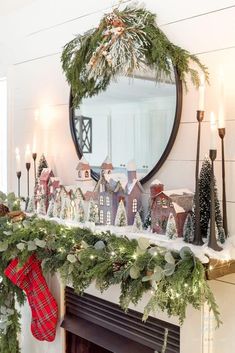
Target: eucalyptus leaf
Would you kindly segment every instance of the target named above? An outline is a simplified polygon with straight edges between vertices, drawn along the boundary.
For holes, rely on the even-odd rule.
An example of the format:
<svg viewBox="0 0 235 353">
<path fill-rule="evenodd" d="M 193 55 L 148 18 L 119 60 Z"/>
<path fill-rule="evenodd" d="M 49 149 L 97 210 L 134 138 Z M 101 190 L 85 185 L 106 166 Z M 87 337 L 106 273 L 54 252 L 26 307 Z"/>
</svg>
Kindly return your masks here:
<svg viewBox="0 0 235 353">
<path fill-rule="evenodd" d="M 81 246 L 85 249 L 86 249 L 90 246 L 83 240 L 81 242 Z"/>
<path fill-rule="evenodd" d="M 7 312 L 7 308 L 5 306 L 1 306 L 0 311 L 2 315 L 5 315 Z"/>
<path fill-rule="evenodd" d="M 97 250 L 103 250 L 105 247 L 105 243 L 104 242 L 100 240 L 101 241 L 98 241 L 95 243 L 94 248 Z"/>
<path fill-rule="evenodd" d="M 8 248 L 8 243 L 6 242 L 0 242 L 0 252 L 3 252 L 7 250 Z"/>
<path fill-rule="evenodd" d="M 166 262 L 171 264 L 175 264 L 175 260 L 173 256 L 170 251 L 168 252 L 166 252 L 165 257 Z"/>
<path fill-rule="evenodd" d="M 72 254 L 68 254 L 70 255 L 67 255 L 67 260 L 71 263 L 75 263 L 77 260 L 76 256 Z"/>
<path fill-rule="evenodd" d="M 7 200 L 10 202 L 14 202 L 16 199 L 15 193 L 13 192 L 9 193 L 7 196 Z"/>
<path fill-rule="evenodd" d="M 152 275 L 150 276 L 145 276 L 142 278 L 142 282 L 147 282 L 152 280 Z"/>
<path fill-rule="evenodd" d="M 132 279 L 136 279 L 139 278 L 140 274 L 140 271 L 138 267 L 136 266 L 132 266 L 130 269 L 130 276 Z"/>
<path fill-rule="evenodd" d="M 10 316 L 14 315 L 14 310 L 9 308 L 7 310 L 7 314 Z"/>
<path fill-rule="evenodd" d="M 13 232 L 18 230 L 22 228 L 20 227 L 22 227 L 20 223 L 13 223 L 12 228 L 13 228 Z"/>
<path fill-rule="evenodd" d="M 28 250 L 29 251 L 34 251 L 38 248 L 37 247 L 34 241 L 29 241 L 27 242 Z"/>
<path fill-rule="evenodd" d="M 138 245 L 141 250 L 146 250 L 149 246 L 150 244 L 149 239 L 142 237 L 141 237 L 136 241 L 138 241 Z"/>
<path fill-rule="evenodd" d="M 159 251 L 159 248 L 157 246 L 153 246 L 155 247 L 152 247 L 148 249 L 148 253 L 152 255 L 156 255 Z"/>
<path fill-rule="evenodd" d="M 165 276 L 171 276 L 175 271 L 175 264 L 167 263 L 166 263 L 164 268 L 164 272 Z"/>
<path fill-rule="evenodd" d="M 31 225 L 30 221 L 25 220 L 21 223 L 23 223 L 24 228 L 28 229 L 32 226 Z"/>
<path fill-rule="evenodd" d="M 25 243 L 21 243 L 23 242 L 19 243 L 15 246 L 21 251 L 23 251 L 25 248 Z"/>
<path fill-rule="evenodd" d="M 6 194 L 0 191 L 0 199 L 1 201 L 5 201 L 7 198 Z"/>
<path fill-rule="evenodd" d="M 44 248 L 46 247 L 46 242 L 43 240 L 41 240 L 37 238 L 34 240 L 37 247 Z"/>
<path fill-rule="evenodd" d="M 8 236 L 10 236 L 14 233 L 10 230 L 9 231 L 5 231 L 2 233 Z"/>
<path fill-rule="evenodd" d="M 73 264 L 71 263 L 68 268 L 68 275 L 70 275 L 72 273 L 73 269 Z"/>
<path fill-rule="evenodd" d="M 162 279 L 164 271 L 160 266 L 156 266 L 154 269 L 154 273 L 152 277 L 154 281 L 158 282 L 159 281 Z"/>
<path fill-rule="evenodd" d="M 138 256 L 139 255 L 143 255 L 144 254 L 146 250 L 142 249 L 138 246 L 136 250 L 136 255 Z"/>
<path fill-rule="evenodd" d="M 184 247 L 180 250 L 180 255 L 181 259 L 185 260 L 186 259 L 192 256 L 193 254 L 190 248 L 186 246 Z"/>
</svg>

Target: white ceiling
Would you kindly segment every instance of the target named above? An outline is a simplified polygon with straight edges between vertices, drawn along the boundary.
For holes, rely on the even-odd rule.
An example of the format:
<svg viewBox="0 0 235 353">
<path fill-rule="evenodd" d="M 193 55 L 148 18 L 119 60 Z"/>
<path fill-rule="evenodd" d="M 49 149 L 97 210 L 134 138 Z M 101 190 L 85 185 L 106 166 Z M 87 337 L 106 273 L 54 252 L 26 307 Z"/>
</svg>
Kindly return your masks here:
<svg viewBox="0 0 235 353">
<path fill-rule="evenodd" d="M 9 15 L 14 12 L 15 12 L 28 5 L 35 1 L 36 0 L 0 0 L 0 16 L 4 16 Z"/>
</svg>

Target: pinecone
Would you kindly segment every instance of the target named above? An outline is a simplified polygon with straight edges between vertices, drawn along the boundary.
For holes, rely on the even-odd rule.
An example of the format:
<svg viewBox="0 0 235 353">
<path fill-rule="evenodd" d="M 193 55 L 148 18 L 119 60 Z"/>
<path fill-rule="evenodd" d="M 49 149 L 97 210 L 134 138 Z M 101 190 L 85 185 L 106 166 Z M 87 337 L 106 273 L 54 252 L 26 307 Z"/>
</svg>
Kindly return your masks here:
<svg viewBox="0 0 235 353">
<path fill-rule="evenodd" d="M 0 217 L 4 217 L 9 211 L 9 208 L 3 204 L 0 204 Z"/>
<path fill-rule="evenodd" d="M 112 265 L 113 269 L 113 272 L 115 272 L 119 271 L 122 265 L 122 264 L 118 262 L 114 262 Z"/>
</svg>

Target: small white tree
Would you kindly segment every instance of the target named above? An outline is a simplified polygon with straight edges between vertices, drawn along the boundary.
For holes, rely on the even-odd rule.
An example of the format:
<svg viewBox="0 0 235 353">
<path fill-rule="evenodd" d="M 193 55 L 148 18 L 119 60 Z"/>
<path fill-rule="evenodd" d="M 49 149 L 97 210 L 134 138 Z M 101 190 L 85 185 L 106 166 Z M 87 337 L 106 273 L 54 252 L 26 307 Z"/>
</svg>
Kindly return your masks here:
<svg viewBox="0 0 235 353">
<path fill-rule="evenodd" d="M 58 217 L 58 218 L 60 217 L 61 207 L 61 198 L 58 194 L 57 197 L 55 199 L 53 211 L 53 217 L 56 217 L 54 218 Z"/>
<path fill-rule="evenodd" d="M 137 211 L 135 215 L 134 221 L 132 229 L 133 233 L 134 232 L 142 231 L 143 229 L 142 221 L 140 215 L 138 211 Z"/>
<path fill-rule="evenodd" d="M 77 204 L 76 207 L 75 216 L 75 220 L 81 223 L 84 223 L 85 221 L 85 216 L 84 203 L 82 199 L 80 199 Z"/>
<path fill-rule="evenodd" d="M 115 220 L 115 226 L 127 226 L 127 216 L 125 207 L 123 202 L 122 199 L 119 203 L 119 204 L 116 215 Z"/>
<path fill-rule="evenodd" d="M 45 198 L 42 196 L 40 199 L 38 207 L 38 214 L 45 215 L 46 215 L 46 211 Z"/>
<path fill-rule="evenodd" d="M 192 217 L 190 213 L 188 213 L 187 217 L 186 217 L 183 229 L 183 235 L 184 241 L 189 243 L 193 238 L 193 224 Z"/>
<path fill-rule="evenodd" d="M 88 212 L 88 220 L 89 222 L 98 223 L 99 221 L 98 209 L 97 206 L 93 200 L 92 198 L 89 203 Z"/>
<path fill-rule="evenodd" d="M 169 239 L 173 239 L 177 238 L 178 234 L 176 224 L 174 215 L 171 212 L 168 218 L 166 230 L 166 235 L 167 235 Z"/>
<path fill-rule="evenodd" d="M 31 213 L 35 213 L 36 209 L 35 211 L 35 198 L 33 195 L 30 199 L 27 209 L 27 212 Z"/>
<path fill-rule="evenodd" d="M 69 217 L 69 207 L 67 198 L 65 197 L 63 200 L 60 214 L 60 218 L 63 219 L 68 219 Z"/>
<path fill-rule="evenodd" d="M 47 216 L 51 218 L 53 217 L 54 205 L 55 203 L 54 198 L 50 198 L 52 199 L 50 200 L 47 212 Z"/>
</svg>

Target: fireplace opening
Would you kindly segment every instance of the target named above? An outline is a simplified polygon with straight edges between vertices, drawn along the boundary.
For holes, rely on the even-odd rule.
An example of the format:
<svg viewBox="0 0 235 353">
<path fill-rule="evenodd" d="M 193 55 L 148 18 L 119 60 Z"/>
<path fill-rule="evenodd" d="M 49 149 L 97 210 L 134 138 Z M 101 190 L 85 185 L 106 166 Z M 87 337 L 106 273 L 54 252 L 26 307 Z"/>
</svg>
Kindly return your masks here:
<svg viewBox="0 0 235 353">
<path fill-rule="evenodd" d="M 163 353 L 180 353 L 180 327 L 152 317 L 149 317 L 146 323 L 142 323 L 142 314 L 133 310 L 129 310 L 127 314 L 117 305 L 102 299 L 86 294 L 82 296 L 77 295 L 72 288 L 66 286 L 65 293 L 65 301 L 66 313 L 61 326 L 66 330 L 66 353 Z"/>
<path fill-rule="evenodd" d="M 114 353 L 89 341 L 84 339 L 69 332 L 67 332 L 66 335 L 66 343 L 67 341 L 66 353 Z"/>
</svg>

